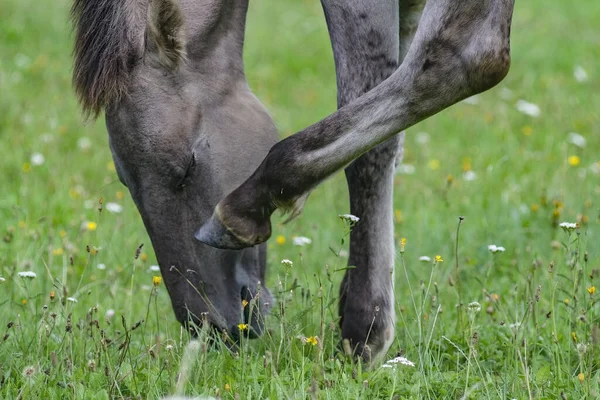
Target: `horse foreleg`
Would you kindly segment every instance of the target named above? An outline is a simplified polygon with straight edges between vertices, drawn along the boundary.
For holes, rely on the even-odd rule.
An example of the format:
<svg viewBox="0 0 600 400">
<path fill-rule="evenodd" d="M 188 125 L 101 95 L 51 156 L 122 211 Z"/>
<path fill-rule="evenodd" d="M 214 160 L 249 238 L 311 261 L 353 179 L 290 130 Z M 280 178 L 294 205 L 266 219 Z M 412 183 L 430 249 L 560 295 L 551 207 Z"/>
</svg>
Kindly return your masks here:
<svg viewBox="0 0 600 400">
<path fill-rule="evenodd" d="M 309 192 L 319 183 L 363 154 L 401 131 L 465 98 L 493 87 L 507 75 L 510 63 L 510 29 L 514 0 L 427 0 L 414 39 L 402 64 L 390 77 L 376 87 L 323 120 L 276 144 L 250 178 L 221 201 L 210 219 L 196 234 L 198 239 L 217 248 L 243 248 L 267 240 L 271 233 L 270 216 L 278 207 L 297 216 Z"/>
</svg>

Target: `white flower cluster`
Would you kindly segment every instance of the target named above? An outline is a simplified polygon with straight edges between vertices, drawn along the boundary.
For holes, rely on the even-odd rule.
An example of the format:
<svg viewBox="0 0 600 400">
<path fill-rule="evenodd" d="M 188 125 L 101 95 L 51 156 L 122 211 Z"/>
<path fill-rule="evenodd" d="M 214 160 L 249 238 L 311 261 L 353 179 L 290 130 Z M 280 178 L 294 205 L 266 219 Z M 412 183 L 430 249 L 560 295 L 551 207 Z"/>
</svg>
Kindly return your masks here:
<svg viewBox="0 0 600 400">
<path fill-rule="evenodd" d="M 360 218 L 354 215 L 350 214 L 341 214 L 337 216 L 343 221 L 346 222 L 353 224 L 357 223 L 360 219 Z"/>
<path fill-rule="evenodd" d="M 506 249 L 502 246 L 497 246 L 494 244 L 490 244 L 492 245 L 488 245 L 488 250 L 494 254 L 500 252 L 504 252 Z"/>
<path fill-rule="evenodd" d="M 36 278 L 37 274 L 35 272 L 31 271 L 21 271 L 23 272 L 19 272 L 18 275 L 19 276 L 23 278 L 27 278 L 31 279 Z"/>
<path fill-rule="evenodd" d="M 302 236 L 297 236 L 293 238 L 293 244 L 297 246 L 304 246 L 312 243 L 312 241 L 310 238 Z"/>
<path fill-rule="evenodd" d="M 565 230 L 570 231 L 571 231 L 577 228 L 577 224 L 575 223 L 567 222 L 563 222 L 558 225 Z"/>
<path fill-rule="evenodd" d="M 394 368 L 399 364 L 412 367 L 416 367 L 415 366 L 414 362 L 411 361 L 404 357 L 399 356 L 389 360 L 384 364 L 383 363 L 382 368 Z"/>
<path fill-rule="evenodd" d="M 293 266 L 293 262 L 291 260 L 287 259 L 283 259 L 282 261 L 281 259 L 281 264 L 287 267 L 291 267 Z"/>
</svg>

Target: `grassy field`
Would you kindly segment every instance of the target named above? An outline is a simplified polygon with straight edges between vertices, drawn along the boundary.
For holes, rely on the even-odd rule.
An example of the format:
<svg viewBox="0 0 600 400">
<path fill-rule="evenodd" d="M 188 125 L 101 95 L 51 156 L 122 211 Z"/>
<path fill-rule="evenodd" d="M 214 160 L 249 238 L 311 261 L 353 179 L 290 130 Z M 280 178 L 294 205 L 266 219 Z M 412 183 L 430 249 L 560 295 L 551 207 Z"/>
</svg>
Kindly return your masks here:
<svg viewBox="0 0 600 400">
<path fill-rule="evenodd" d="M 155 277 L 155 258 L 136 208 L 114 172 L 103 122 L 84 124 L 71 89 L 71 38 L 66 0 L 43 4 L 29 0 L 3 0 L 0 10 L 0 188 L 0 399 L 57 399 L 156 398 L 174 393 L 239 399 L 355 398 L 588 399 L 600 397 L 600 291 L 600 201 L 600 2 L 565 3 L 534 0 L 517 2 L 512 38 L 513 68 L 501 86 L 446 111 L 408 130 L 404 164 L 396 177 L 395 216 L 397 239 L 406 238 L 405 252 L 398 254 L 396 267 L 397 335 L 387 360 L 400 353 L 416 365 L 366 369 L 337 354 L 337 290 L 346 261 L 341 241 L 345 231 L 337 215 L 348 211 L 343 175 L 338 175 L 313 193 L 302 216 L 288 225 L 277 224 L 270 244 L 268 285 L 277 293 L 279 307 L 269 319 L 269 332 L 259 340 L 245 341 L 234 355 L 219 345 L 207 349 L 204 335 L 196 347 L 184 352 L 188 340 L 176 322 L 164 286 Z M 255 1 L 251 4 L 245 57 L 249 83 L 273 115 L 283 135 L 289 135 L 335 110 L 335 82 L 331 51 L 319 1 Z M 518 111 L 525 101 L 539 106 L 539 116 Z M 293 236 L 309 236 L 313 243 L 304 247 L 293 246 Z M 579 222 L 579 228 L 565 233 L 559 222 Z M 440 255 L 444 262 L 420 261 L 420 257 Z M 488 245 L 504 246 L 504 252 L 491 253 Z M 35 272 L 35 279 L 18 275 L 25 270 Z M 295 263 L 287 268 L 279 263 L 284 257 Z M 176 382 L 180 366 L 186 379 Z M 464 217 L 457 238 L 459 215 Z"/>
</svg>

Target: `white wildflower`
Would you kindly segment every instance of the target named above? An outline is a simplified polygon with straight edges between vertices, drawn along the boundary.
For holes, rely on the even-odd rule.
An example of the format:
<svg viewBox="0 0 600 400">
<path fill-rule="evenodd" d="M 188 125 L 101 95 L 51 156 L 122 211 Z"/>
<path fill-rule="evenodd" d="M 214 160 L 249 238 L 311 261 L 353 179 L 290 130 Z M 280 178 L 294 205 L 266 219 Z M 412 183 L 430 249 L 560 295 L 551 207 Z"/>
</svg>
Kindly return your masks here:
<svg viewBox="0 0 600 400">
<path fill-rule="evenodd" d="M 115 314 L 115 310 L 113 309 L 108 309 L 105 314 L 105 318 L 107 319 L 111 319 Z"/>
<path fill-rule="evenodd" d="M 492 245 L 488 245 L 488 250 L 494 254 L 500 252 L 505 252 L 505 248 L 502 246 L 497 246 L 494 244 L 490 244 Z"/>
<path fill-rule="evenodd" d="M 463 174 L 463 179 L 466 181 L 472 181 L 476 179 L 477 177 L 476 173 L 474 171 L 470 170 L 469 171 L 465 171 Z"/>
<path fill-rule="evenodd" d="M 161 270 L 160 269 L 159 265 L 152 265 L 149 267 L 149 271 L 153 272 L 157 272 Z"/>
<path fill-rule="evenodd" d="M 411 175 L 415 173 L 416 169 L 414 165 L 408 164 L 399 164 L 396 169 L 396 173 L 406 175 Z"/>
<path fill-rule="evenodd" d="M 467 98 L 462 101 L 464 103 L 472 105 L 476 105 L 479 104 L 480 100 L 480 96 L 478 95 L 474 95 L 472 96 Z"/>
<path fill-rule="evenodd" d="M 104 208 L 108 211 L 112 213 L 120 213 L 123 211 L 123 207 L 120 204 L 112 202 L 108 202 L 105 206 Z"/>
<path fill-rule="evenodd" d="M 573 72 L 574 77 L 577 81 L 582 83 L 588 81 L 588 75 L 584 68 L 582 66 L 576 65 Z"/>
<path fill-rule="evenodd" d="M 430 262 L 432 261 L 431 257 L 427 256 L 420 256 L 419 259 L 419 261 L 426 262 Z"/>
<path fill-rule="evenodd" d="M 1 277 L 0 278 L 0 283 L 7 281 L 6 280 L 5 278 Z"/>
<path fill-rule="evenodd" d="M 570 132 L 568 135 L 568 141 L 578 147 L 583 148 L 586 146 L 586 139 L 581 134 L 574 132 Z"/>
<path fill-rule="evenodd" d="M 172 349 L 174 348 L 173 345 L 169 344 L 165 346 L 165 350 L 168 351 L 174 350 Z"/>
<path fill-rule="evenodd" d="M 283 259 L 282 261 L 281 259 L 281 264 L 287 267 L 291 267 L 293 266 L 293 262 L 291 260 L 287 259 Z"/>
<path fill-rule="evenodd" d="M 32 165 L 37 166 L 43 165 L 45 161 L 45 158 L 43 154 L 39 153 L 33 153 L 30 158 L 30 161 Z"/>
<path fill-rule="evenodd" d="M 349 254 L 348 251 L 344 250 L 340 250 L 338 254 L 340 258 L 341 257 L 344 258 L 348 258 Z"/>
<path fill-rule="evenodd" d="M 106 265 L 103 263 L 99 263 L 98 262 L 97 267 L 100 270 L 104 270 L 106 269 Z"/>
<path fill-rule="evenodd" d="M 350 214 L 341 214 L 337 216 L 343 221 L 352 224 L 353 224 L 357 223 L 360 219 L 360 218 L 354 215 Z"/>
<path fill-rule="evenodd" d="M 475 314 L 479 313 L 481 311 L 481 307 L 480 303 L 476 302 L 470 302 L 467 307 L 469 311 Z"/>
<path fill-rule="evenodd" d="M 293 238 L 293 244 L 297 246 L 304 246 L 312 243 L 312 239 L 302 236 L 297 236 Z"/>
<path fill-rule="evenodd" d="M 524 114 L 525 114 L 532 117 L 539 117 L 541 113 L 540 107 L 536 104 L 528 102 L 524 100 L 518 100 L 516 104 L 516 106 L 517 110 Z"/>
<path fill-rule="evenodd" d="M 74 297 L 67 297 L 66 300 L 72 303 L 77 303 L 77 299 Z"/>
<path fill-rule="evenodd" d="M 411 361 L 404 357 L 400 356 L 394 358 L 387 361 L 384 365 L 388 365 L 393 366 L 399 364 L 400 364 L 413 367 L 415 366 L 414 362 Z"/>
<path fill-rule="evenodd" d="M 430 139 L 430 135 L 426 132 L 418 132 L 416 135 L 416 142 L 422 145 L 424 145 L 428 144 Z"/>
<path fill-rule="evenodd" d="M 512 99 L 513 97 L 513 91 L 508 88 L 504 87 L 500 89 L 498 93 L 500 98 L 507 101 Z"/>
<path fill-rule="evenodd" d="M 21 271 L 23 272 L 19 272 L 18 275 L 19 276 L 23 278 L 27 278 L 31 279 L 36 278 L 37 274 L 35 272 L 31 271 Z"/>
<path fill-rule="evenodd" d="M 394 368 L 394 365 L 388 364 L 385 364 L 381 365 L 381 368 Z"/>
<path fill-rule="evenodd" d="M 559 224 L 560 227 L 567 232 L 571 232 L 572 231 L 578 227 L 577 223 L 565 222 L 563 222 Z"/>
<path fill-rule="evenodd" d="M 91 140 L 87 137 L 82 137 L 78 139 L 77 144 L 78 148 L 81 150 L 86 150 L 90 148 L 91 148 L 92 144 Z"/>
</svg>

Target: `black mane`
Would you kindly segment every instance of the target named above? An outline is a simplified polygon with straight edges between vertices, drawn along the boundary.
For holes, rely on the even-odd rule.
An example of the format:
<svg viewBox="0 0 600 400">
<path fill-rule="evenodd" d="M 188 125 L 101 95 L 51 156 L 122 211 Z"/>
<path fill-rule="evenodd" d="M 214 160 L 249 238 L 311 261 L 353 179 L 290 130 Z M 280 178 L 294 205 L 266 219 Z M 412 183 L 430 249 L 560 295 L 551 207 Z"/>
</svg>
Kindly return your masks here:
<svg viewBox="0 0 600 400">
<path fill-rule="evenodd" d="M 119 100 L 125 92 L 131 69 L 136 56 L 135 51 L 132 21 L 133 17 L 131 7 L 131 2 L 126 0 L 74 0 L 71 13 L 75 34 L 73 84 L 85 116 L 96 118 L 102 109 Z"/>
</svg>

